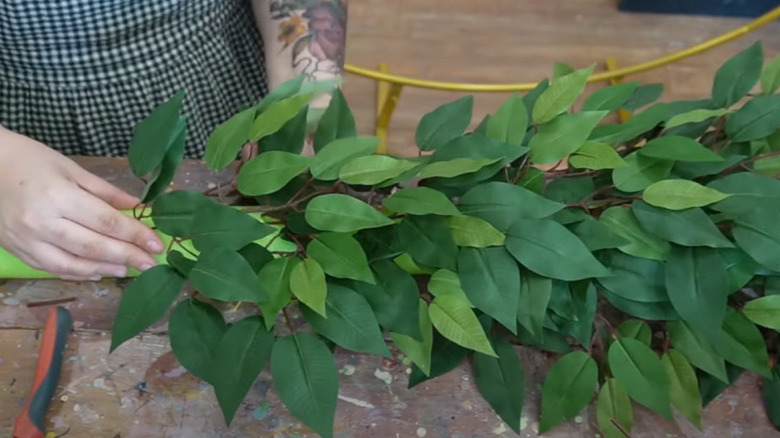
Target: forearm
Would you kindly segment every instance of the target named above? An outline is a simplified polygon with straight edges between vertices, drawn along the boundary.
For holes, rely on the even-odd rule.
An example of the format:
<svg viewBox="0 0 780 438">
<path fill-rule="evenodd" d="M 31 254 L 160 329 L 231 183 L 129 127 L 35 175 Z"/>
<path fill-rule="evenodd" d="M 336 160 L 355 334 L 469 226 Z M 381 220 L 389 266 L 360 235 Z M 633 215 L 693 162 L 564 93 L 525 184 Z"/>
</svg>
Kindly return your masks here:
<svg viewBox="0 0 780 438">
<path fill-rule="evenodd" d="M 347 0 L 252 0 L 254 12 L 263 37 L 269 87 L 273 89 L 283 82 L 303 74 L 306 81 L 340 80 L 343 72 L 346 44 Z M 327 96 L 313 105 L 320 107 L 327 104 Z"/>
</svg>

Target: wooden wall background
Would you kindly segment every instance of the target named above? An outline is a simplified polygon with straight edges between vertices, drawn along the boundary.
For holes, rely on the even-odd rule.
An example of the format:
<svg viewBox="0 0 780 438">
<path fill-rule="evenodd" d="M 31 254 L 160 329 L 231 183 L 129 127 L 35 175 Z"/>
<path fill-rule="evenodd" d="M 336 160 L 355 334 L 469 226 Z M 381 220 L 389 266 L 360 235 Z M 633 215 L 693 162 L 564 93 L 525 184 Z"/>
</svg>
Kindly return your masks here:
<svg viewBox="0 0 780 438">
<path fill-rule="evenodd" d="M 596 62 L 598 71 L 603 69 L 606 57 L 614 56 L 622 66 L 643 62 L 687 47 L 745 24 L 751 20 L 731 18 L 622 13 L 617 10 L 617 0 L 352 0 L 349 6 L 347 63 L 374 69 L 381 62 L 388 62 L 392 73 L 431 79 L 462 82 L 535 82 L 551 74 L 554 62 L 559 61 L 581 68 Z M 757 40 L 761 39 L 768 60 L 780 53 L 780 22 L 775 22 L 736 41 L 675 64 L 632 77 L 645 83 L 662 82 L 666 90 L 662 101 L 709 97 L 714 72 L 727 59 Z M 437 106 L 464 95 L 459 93 L 405 87 L 391 124 L 388 145 L 390 152 L 402 154 L 414 145 L 414 132 L 420 117 Z M 348 74 L 344 88 L 345 95 L 355 114 L 361 134 L 371 134 L 373 130 L 375 104 L 375 81 Z M 475 94 L 474 125 L 488 112 L 493 112 L 509 94 Z M 586 93 L 602 87 L 602 83 L 590 85 Z"/>
</svg>

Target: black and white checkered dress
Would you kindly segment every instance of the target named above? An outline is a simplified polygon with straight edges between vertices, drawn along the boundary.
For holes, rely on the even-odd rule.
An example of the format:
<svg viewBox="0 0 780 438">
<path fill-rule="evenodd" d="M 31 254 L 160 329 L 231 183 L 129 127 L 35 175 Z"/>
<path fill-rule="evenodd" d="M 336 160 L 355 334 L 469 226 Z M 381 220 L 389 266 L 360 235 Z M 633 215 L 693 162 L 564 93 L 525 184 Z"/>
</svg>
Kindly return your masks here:
<svg viewBox="0 0 780 438">
<path fill-rule="evenodd" d="M 184 113 L 188 116 L 187 156 L 202 158 L 207 137 L 216 126 L 241 109 L 258 101 L 267 91 L 262 41 L 252 14 L 250 0 L 0 0 L 0 124 L 11 130 L 27 135 L 69 155 L 125 156 L 134 125 L 179 89 L 185 89 Z"/>
</svg>

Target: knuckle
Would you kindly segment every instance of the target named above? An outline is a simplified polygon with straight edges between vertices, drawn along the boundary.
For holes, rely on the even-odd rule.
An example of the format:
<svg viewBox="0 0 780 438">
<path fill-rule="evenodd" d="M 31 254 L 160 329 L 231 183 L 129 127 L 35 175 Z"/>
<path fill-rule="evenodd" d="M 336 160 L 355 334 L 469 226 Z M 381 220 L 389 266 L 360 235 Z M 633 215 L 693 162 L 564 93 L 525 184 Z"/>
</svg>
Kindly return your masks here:
<svg viewBox="0 0 780 438">
<path fill-rule="evenodd" d="M 117 231 L 119 227 L 120 223 L 119 219 L 115 213 L 111 212 L 103 213 L 97 216 L 97 220 L 99 231 L 107 233 L 113 233 Z"/>
</svg>

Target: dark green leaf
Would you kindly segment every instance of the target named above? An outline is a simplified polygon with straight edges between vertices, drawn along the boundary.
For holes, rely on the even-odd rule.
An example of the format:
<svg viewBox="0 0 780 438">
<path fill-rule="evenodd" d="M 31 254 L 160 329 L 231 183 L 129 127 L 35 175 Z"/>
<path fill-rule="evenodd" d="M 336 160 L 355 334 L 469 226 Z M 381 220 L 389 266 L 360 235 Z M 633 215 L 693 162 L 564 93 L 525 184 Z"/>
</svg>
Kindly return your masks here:
<svg viewBox="0 0 780 438">
<path fill-rule="evenodd" d="M 409 255 L 418 263 L 431 267 L 455 270 L 458 249 L 450 232 L 445 218 L 438 216 L 407 216 L 401 222 L 398 230 L 400 243 Z"/>
<path fill-rule="evenodd" d="M 547 123 L 541 125 L 539 130 L 531 139 L 529 143 L 529 157 L 534 163 L 541 164 L 554 163 L 575 152 L 587 141 L 591 132 L 596 126 L 608 113 L 607 111 L 586 111 L 572 114 L 564 114 Z"/>
<path fill-rule="evenodd" d="M 325 302 L 326 304 L 327 286 L 325 274 L 320 264 L 314 258 L 306 258 L 294 266 L 290 275 L 290 289 L 293 295 L 310 309 L 327 318 Z"/>
<path fill-rule="evenodd" d="M 179 363 L 187 369 L 191 374 L 208 382 L 212 381 L 214 354 L 217 346 L 228 328 L 220 312 L 210 305 L 193 298 L 189 298 L 180 302 L 170 316 L 169 325 L 169 332 L 171 347 Z"/>
<path fill-rule="evenodd" d="M 780 373 L 776 366 L 773 370 L 771 378 L 763 378 L 762 393 L 765 412 L 776 429 L 780 429 Z"/>
<path fill-rule="evenodd" d="M 617 110 L 629 100 L 633 95 L 639 84 L 639 81 L 631 81 L 633 82 L 608 86 L 597 91 L 590 95 L 585 101 L 582 108 L 583 111 L 596 111 L 605 110 L 611 112 Z"/>
<path fill-rule="evenodd" d="M 251 316 L 231 325 L 214 350 L 211 377 L 211 381 L 227 424 L 231 423 L 235 413 L 259 375 L 266 366 L 270 358 L 275 338 L 273 333 L 265 330 L 261 316 Z"/>
<path fill-rule="evenodd" d="M 660 181 L 666 178 L 669 174 L 675 161 L 654 158 L 641 155 L 636 151 L 623 158 L 627 166 L 622 166 L 614 169 L 612 173 L 612 182 L 618 189 L 624 192 L 638 192 L 643 190 L 652 184 Z"/>
<path fill-rule="evenodd" d="M 780 205 L 780 181 L 748 172 L 739 172 L 730 174 L 709 183 L 708 187 L 730 195 L 729 197 L 711 207 L 718 211 L 731 213 L 753 212 L 757 206 L 773 206 Z"/>
<path fill-rule="evenodd" d="M 260 271 L 257 277 L 267 292 L 268 299 L 260 302 L 259 305 L 262 311 L 265 321 L 266 326 L 269 331 L 273 328 L 279 313 L 290 301 L 292 296 L 290 281 L 292 273 L 296 266 L 300 263 L 299 259 L 291 257 L 277 258 L 266 264 Z M 328 308 L 326 312 L 331 311 Z"/>
<path fill-rule="evenodd" d="M 276 229 L 233 207 L 214 203 L 197 212 L 192 223 L 191 238 L 196 248 L 202 251 L 208 248 L 218 247 L 230 250 L 238 250 L 255 241 L 274 233 Z"/>
<path fill-rule="evenodd" d="M 548 88 L 550 83 L 549 79 L 546 78 L 541 81 L 531 90 L 523 97 L 523 102 L 526 108 L 527 114 L 532 114 L 535 104 L 541 94 Z"/>
<path fill-rule="evenodd" d="M 383 200 L 383 204 L 391 211 L 416 215 L 426 215 L 431 214 L 435 215 L 452 216 L 460 215 L 459 211 L 451 201 L 445 195 L 438 191 L 427 187 L 407 187 L 396 192 L 389 197 Z"/>
<path fill-rule="evenodd" d="M 146 184 L 141 200 L 142 203 L 149 203 L 166 191 L 174 179 L 176 172 L 184 158 L 186 141 L 186 117 L 181 117 L 178 122 L 175 133 L 163 158 L 162 162 L 158 168 L 154 169 Z"/>
<path fill-rule="evenodd" d="M 238 154 L 241 149 L 249 140 L 249 132 L 255 117 L 256 109 L 253 107 L 244 110 L 234 115 L 229 119 L 222 123 L 213 130 L 207 141 L 204 159 L 209 168 L 213 170 L 221 170 L 227 167 L 230 163 L 236 159 Z"/>
<path fill-rule="evenodd" d="M 762 46 L 759 40 L 743 51 L 732 57 L 719 68 L 714 78 L 712 92 L 714 103 L 720 107 L 728 107 L 736 103 L 743 97 L 752 90 L 757 83 L 761 74 L 764 59 Z"/>
<path fill-rule="evenodd" d="M 729 308 L 725 318 L 721 335 L 714 345 L 716 352 L 729 362 L 740 367 L 754 371 L 760 375 L 768 377 L 771 373 L 768 359 L 767 346 L 759 329 L 743 314 Z"/>
<path fill-rule="evenodd" d="M 470 190 L 461 198 L 459 206 L 461 211 L 465 214 L 482 218 L 501 231 L 506 231 L 517 218 L 526 218 L 539 219 L 547 217 L 563 209 L 565 204 L 555 202 L 519 186 L 500 182 L 487 182 L 479 185 Z"/>
<path fill-rule="evenodd" d="M 674 348 L 682 352 L 693 365 L 724 382 L 728 382 L 724 360 L 717 354 L 712 345 L 703 335 L 695 332 L 683 321 L 668 321 L 667 326 L 668 336 Z"/>
<path fill-rule="evenodd" d="M 738 246 L 752 258 L 768 268 L 780 272 L 780 258 L 776 255 L 780 254 L 780 223 L 777 219 L 777 211 L 773 208 L 755 208 L 751 211 L 744 213 L 737 218 L 736 225 L 731 231 Z"/>
<path fill-rule="evenodd" d="M 737 142 L 744 142 L 764 138 L 775 132 L 780 124 L 780 95 L 777 94 L 768 96 L 760 96 L 753 98 L 742 107 L 728 117 L 726 125 L 726 133 L 731 140 Z"/>
<path fill-rule="evenodd" d="M 347 234 L 337 233 L 321 233 L 307 245 L 307 252 L 309 256 L 318 261 L 326 274 L 333 277 L 357 280 L 373 284 L 374 278 L 369 267 L 367 258 L 362 248 L 356 239 Z"/>
<path fill-rule="evenodd" d="M 259 150 L 263 152 L 276 151 L 280 151 L 295 154 L 299 154 L 303 151 L 306 134 L 307 122 L 309 111 L 309 107 L 305 105 L 293 118 L 288 121 L 276 132 L 266 137 L 259 141 Z"/>
<path fill-rule="evenodd" d="M 597 291 L 592 283 L 586 282 L 587 283 L 570 284 L 571 307 L 575 319 L 559 321 L 558 325 L 562 333 L 572 337 L 585 348 L 589 350 L 593 334 L 593 324 L 596 312 L 598 296 Z"/>
<path fill-rule="evenodd" d="M 664 103 L 653 105 L 653 106 L 632 117 L 623 124 L 611 125 L 603 125 L 594 129 L 590 135 L 589 140 L 599 141 L 614 145 L 626 142 L 654 129 L 665 120 L 669 113 L 669 105 Z M 640 86 L 638 90 L 643 89 Z"/>
<path fill-rule="evenodd" d="M 417 333 L 420 333 L 419 340 L 414 337 L 391 331 L 389 334 L 392 340 L 396 345 L 415 365 L 426 376 L 431 374 L 432 351 L 433 335 L 433 328 L 428 311 L 428 306 L 425 300 L 418 299 L 418 305 L 416 314 L 419 318 Z"/>
<path fill-rule="evenodd" d="M 629 300 L 644 303 L 650 303 L 665 302 L 669 300 L 665 284 L 665 265 L 657 261 L 645 258 L 634 257 L 617 251 L 610 251 L 603 256 L 605 265 L 611 268 L 613 275 L 597 280 L 600 284 L 614 294 Z"/>
<path fill-rule="evenodd" d="M 612 343 L 608 352 L 608 361 L 611 373 L 618 382 L 624 387 L 631 398 L 648 408 L 657 412 L 667 419 L 672 420 L 670 401 L 669 379 L 658 356 L 645 344 L 635 339 L 627 338 L 621 338 Z"/>
<path fill-rule="evenodd" d="M 759 266 L 757 262 L 740 249 L 735 248 L 733 249 L 720 249 L 719 251 L 725 263 L 729 277 L 729 293 L 736 292 L 747 284 L 754 276 Z"/>
<path fill-rule="evenodd" d="M 460 282 L 470 302 L 474 304 L 477 308 L 493 318 L 513 333 L 517 334 L 517 312 L 520 287 L 520 273 L 516 262 L 504 247 L 492 247 L 490 248 L 465 248 L 460 251 L 457 264 Z"/>
<path fill-rule="evenodd" d="M 775 93 L 780 86 L 780 56 L 776 56 L 763 70 L 760 79 L 761 88 L 764 94 L 770 95 Z"/>
<path fill-rule="evenodd" d="M 543 124 L 552 120 L 557 116 L 569 109 L 576 100 L 584 91 L 588 77 L 592 74 L 595 65 L 592 65 L 587 68 L 578 70 L 566 75 L 556 78 L 548 88 L 542 92 L 536 101 L 533 108 L 532 115 L 533 121 L 539 124 Z"/>
<path fill-rule="evenodd" d="M 662 84 L 645 84 L 637 87 L 629 100 L 622 105 L 622 108 L 629 111 L 633 111 L 653 103 L 661 97 L 664 89 Z"/>
<path fill-rule="evenodd" d="M 492 139 L 506 143 L 510 145 L 519 146 L 522 144 L 525 137 L 528 124 L 528 115 L 522 99 L 517 94 L 513 94 L 497 111 L 488 121 L 485 135 Z"/>
<path fill-rule="evenodd" d="M 595 361 L 584 352 L 578 351 L 566 354 L 557 361 L 550 370 L 545 379 L 542 390 L 541 413 L 541 419 L 538 433 L 543 434 L 581 412 L 590 402 L 597 387 L 598 368 Z"/>
<path fill-rule="evenodd" d="M 464 185 L 469 187 L 494 176 L 506 165 L 516 160 L 526 154 L 528 147 L 514 146 L 494 140 L 477 133 L 472 133 L 456 138 L 435 152 L 432 156 L 432 162 L 428 169 L 436 162 L 450 161 L 461 158 L 482 159 L 494 160 L 493 164 L 485 165 L 475 172 L 455 177 L 435 181 L 451 186 Z"/>
<path fill-rule="evenodd" d="M 473 96 L 466 96 L 456 100 L 442 105 L 431 112 L 423 116 L 417 128 L 415 135 L 415 140 L 418 147 L 424 151 L 430 151 L 435 150 L 461 135 L 471 121 L 473 106 Z"/>
<path fill-rule="evenodd" d="M 699 382 L 699 387 L 704 407 L 706 407 L 735 382 L 742 374 L 745 370 L 727 363 L 726 368 L 728 376 L 726 383 L 717 379 L 708 374 L 698 371 L 697 370 L 697 375 Z"/>
<path fill-rule="evenodd" d="M 587 216 L 571 228 L 574 233 L 579 237 L 590 251 L 595 251 L 603 249 L 617 248 L 621 246 L 628 245 L 629 241 L 608 227 L 605 223 L 592 218 L 591 216 Z"/>
<path fill-rule="evenodd" d="M 679 177 L 690 179 L 695 179 L 704 176 L 714 175 L 722 172 L 728 168 L 736 165 L 748 157 L 741 155 L 732 155 L 726 157 L 724 161 L 718 162 L 675 162 L 671 173 Z"/>
<path fill-rule="evenodd" d="M 517 185 L 538 194 L 542 193 L 545 182 L 545 175 L 543 171 L 535 167 L 528 167 L 525 174 L 518 182 Z"/>
<path fill-rule="evenodd" d="M 310 169 L 312 176 L 319 180 L 325 181 L 329 181 L 338 179 L 340 169 L 346 163 L 358 157 L 371 155 L 376 151 L 379 145 L 379 139 L 376 137 L 351 137 L 335 139 L 323 146 L 317 153 L 310 164 Z"/>
<path fill-rule="evenodd" d="M 541 337 L 543 333 L 543 324 L 549 302 L 550 302 L 552 290 L 552 281 L 548 278 L 542 277 L 530 272 L 524 272 L 522 278 L 518 305 L 517 320 L 533 337 Z"/>
<path fill-rule="evenodd" d="M 476 353 L 473 359 L 473 366 L 476 385 L 481 394 L 504 422 L 516 433 L 520 433 L 520 427 L 525 385 L 525 373 L 514 346 L 506 340 L 496 338 L 493 343 L 498 358 Z"/>
<path fill-rule="evenodd" d="M 337 139 L 356 137 L 356 124 L 353 114 L 348 105 L 340 88 L 337 88 L 333 93 L 328 107 L 321 118 L 316 131 L 313 144 L 314 150 L 318 153 L 328 144 Z"/>
<path fill-rule="evenodd" d="M 465 348 L 491 356 L 497 357 L 484 331 L 471 307 L 470 303 L 453 294 L 436 296 L 429 306 L 429 315 L 432 323 L 438 332 L 451 341 Z"/>
<path fill-rule="evenodd" d="M 632 209 L 618 206 L 608 208 L 602 213 L 599 220 L 610 228 L 617 234 L 631 243 L 618 247 L 619 250 L 629 255 L 656 260 L 664 260 L 670 248 L 669 243 L 659 238 L 642 228 L 637 219 Z"/>
<path fill-rule="evenodd" d="M 159 265 L 143 272 L 128 285 L 122 294 L 118 310 L 112 327 L 110 352 L 135 336 L 162 318 L 180 292 L 186 279 L 172 268 L 166 265 Z"/>
<path fill-rule="evenodd" d="M 237 179 L 238 189 L 244 194 L 250 196 L 256 196 L 270 194 L 280 190 L 294 178 L 307 170 L 311 161 L 309 157 L 282 151 L 271 151 L 262 153 L 242 166 Z"/>
<path fill-rule="evenodd" d="M 259 273 L 262 267 L 274 259 L 274 257 L 268 249 L 256 243 L 250 243 L 250 244 L 240 249 L 238 252 L 249 264 L 254 273 Z"/>
<path fill-rule="evenodd" d="M 607 301 L 617 309 L 631 316 L 651 321 L 671 321 L 679 319 L 679 315 L 677 315 L 669 301 L 662 301 L 649 303 L 630 300 L 615 294 L 605 288 L 602 292 Z"/>
<path fill-rule="evenodd" d="M 281 400 L 290 413 L 322 437 L 333 438 L 334 421 L 337 404 L 339 385 L 338 367 L 333 355 L 326 345 L 315 335 L 310 333 L 297 333 L 277 340 L 274 344 L 271 357 L 271 372 L 275 388 Z"/>
<path fill-rule="evenodd" d="M 547 186 L 545 192 L 545 196 L 552 200 L 563 204 L 572 203 L 578 203 L 593 193 L 596 189 L 593 178 L 588 176 L 580 177 L 562 178 L 551 181 Z"/>
<path fill-rule="evenodd" d="M 409 337 L 417 341 L 422 341 L 421 334 L 419 327 L 421 322 L 418 313 L 419 290 L 416 282 L 412 276 L 390 260 L 379 260 L 372 263 L 371 267 L 376 281 L 374 285 L 363 282 L 355 282 L 354 287 L 368 302 L 380 325 L 384 328 L 392 332 Z"/>
<path fill-rule="evenodd" d="M 180 129 L 180 114 L 185 93 L 183 90 L 179 90 L 166 101 L 154 108 L 145 118 L 135 125 L 127 156 L 131 170 L 135 176 L 141 178 L 146 176 L 163 163 L 164 158 L 177 136 Z"/>
<path fill-rule="evenodd" d="M 170 250 L 166 257 L 166 262 L 173 268 L 182 276 L 187 277 L 196 263 L 196 260 L 186 256 L 177 250 Z"/>
<path fill-rule="evenodd" d="M 663 354 L 662 361 L 667 373 L 670 383 L 670 396 L 672 404 L 695 426 L 701 430 L 701 421 L 702 401 L 697 378 L 694 370 L 691 365 L 682 353 L 676 350 L 672 349 Z"/>
<path fill-rule="evenodd" d="M 706 162 L 711 161 L 723 161 L 724 158 L 692 139 L 685 137 L 668 135 L 651 140 L 642 147 L 638 149 L 638 153 L 644 156 L 659 159 L 682 161 Z"/>
<path fill-rule="evenodd" d="M 154 202 L 152 208 L 151 217 L 156 228 L 168 235 L 174 237 L 190 237 L 192 233 L 192 227 L 193 221 L 197 213 L 210 206 L 216 202 L 196 191 L 177 190 L 160 195 Z"/>
<path fill-rule="evenodd" d="M 635 339 L 649 346 L 651 345 L 652 337 L 652 332 L 649 326 L 646 322 L 639 320 L 626 320 L 617 327 L 617 331 L 621 337 Z"/>
<path fill-rule="evenodd" d="M 188 278 L 193 287 L 207 297 L 222 301 L 241 301 L 258 302 L 266 299 L 266 291 L 248 262 L 238 252 L 220 248 L 216 248 L 202 252 Z"/>
<path fill-rule="evenodd" d="M 734 248 L 733 244 L 722 234 L 703 210 L 699 208 L 692 208 L 679 211 L 674 211 L 652 206 L 642 201 L 634 201 L 633 206 L 633 212 L 640 225 L 646 230 L 665 240 L 684 246 L 705 246 L 715 248 Z"/>
<path fill-rule="evenodd" d="M 408 388 L 410 389 L 425 381 L 441 376 L 448 373 L 458 367 L 464 360 L 469 352 L 469 350 L 460 346 L 444 337 L 438 331 L 433 331 L 433 336 L 430 373 L 426 374 L 417 366 L 413 365 L 409 380 Z"/>
<path fill-rule="evenodd" d="M 313 227 L 322 231 L 326 231 L 350 233 L 364 229 L 377 228 L 394 224 L 392 220 L 361 200 L 342 194 L 326 194 L 315 197 L 308 203 L 305 214 L 306 221 Z"/>
</svg>

